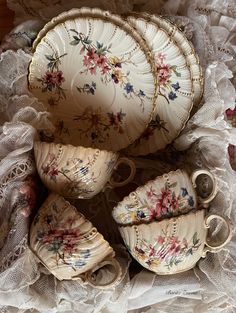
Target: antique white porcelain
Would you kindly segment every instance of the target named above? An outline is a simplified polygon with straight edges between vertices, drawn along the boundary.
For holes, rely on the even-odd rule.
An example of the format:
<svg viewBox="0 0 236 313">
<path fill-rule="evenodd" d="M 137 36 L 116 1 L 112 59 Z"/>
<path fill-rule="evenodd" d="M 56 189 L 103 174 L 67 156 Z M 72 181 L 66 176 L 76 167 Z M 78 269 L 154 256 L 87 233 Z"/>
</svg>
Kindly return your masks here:
<svg viewBox="0 0 236 313">
<path fill-rule="evenodd" d="M 30 235 L 30 246 L 32 250 L 39 259 L 52 274 L 60 280 L 81 279 L 94 286 L 93 279 L 93 273 L 106 265 L 113 266 L 116 271 L 116 276 L 114 280 L 104 285 L 95 287 L 110 287 L 116 283 L 119 278 L 121 271 L 119 264 L 114 258 L 115 253 L 109 244 L 91 223 L 68 202 L 62 197 L 56 194 L 50 194 L 40 209 L 31 226 Z"/>
<path fill-rule="evenodd" d="M 71 145 L 66 145 L 36 141 L 34 144 L 34 151 L 37 169 L 41 179 L 47 188 L 68 198 L 91 198 L 102 190 L 105 186 L 116 187 L 122 186 L 133 180 L 135 173 L 135 164 L 130 160 L 123 157 L 119 158 L 118 153 L 97 149 L 80 147 L 75 147 Z M 125 164 L 130 167 L 130 176 L 124 180 L 119 182 L 114 180 L 112 176 L 113 171 L 121 164 Z"/>
<path fill-rule="evenodd" d="M 129 251 L 136 260 L 144 267 L 160 275 L 174 274 L 188 270 L 194 267 L 199 259 L 205 256 L 207 251 L 212 252 L 217 252 L 230 241 L 232 234 L 231 224 L 222 217 L 215 214 L 209 215 L 205 217 L 205 210 L 199 210 L 181 216 L 164 220 L 159 222 L 156 221 L 146 224 L 119 227 L 121 235 Z M 211 243 L 209 238 L 208 229 L 213 218 L 225 224 L 227 230 L 227 234 L 225 239 L 219 243 L 215 244 Z"/>
<path fill-rule="evenodd" d="M 39 35 L 41 39 L 37 44 L 30 66 L 28 79 L 30 90 L 44 103 L 46 108 L 51 114 L 51 119 L 56 129 L 53 135 L 42 131 L 42 136 L 46 136 L 56 142 L 117 151 L 128 146 L 142 134 L 152 117 L 156 96 L 157 88 L 152 56 L 144 40 L 128 23 L 120 17 L 98 9 L 87 9 L 78 10 L 76 17 L 68 15 L 61 23 L 49 23 L 48 32 Z"/>
<path fill-rule="evenodd" d="M 160 176 L 144 185 L 139 187 L 133 192 L 132 192 L 114 207 L 112 213 L 113 217 L 117 223 L 121 225 L 136 224 L 166 218 L 185 213 L 198 208 L 198 204 L 200 204 L 207 207 L 217 193 L 217 188 L 215 180 L 213 176 L 210 172 L 203 170 L 195 171 L 190 178 L 184 170 L 177 170 Z M 201 189 L 199 191 L 199 185 L 200 184 L 202 175 L 209 178 L 211 183 L 207 196 L 202 196 Z"/>
<path fill-rule="evenodd" d="M 173 41 L 175 41 L 185 56 L 188 65 L 191 72 L 191 76 L 193 85 L 194 100 L 194 104 L 193 111 L 196 110 L 202 97 L 204 88 L 204 79 L 198 55 L 196 53 L 194 47 L 190 41 L 186 37 L 184 33 L 178 28 L 176 24 L 171 22 L 167 18 L 155 15 L 151 15 L 143 12 L 142 16 L 151 21 L 155 23 L 161 28 L 165 30 Z"/>
<path fill-rule="evenodd" d="M 190 69 L 185 56 L 178 46 L 167 32 L 145 16 L 133 15 L 135 16 L 128 16 L 127 20 L 142 34 L 153 53 L 155 58 L 155 64 L 157 72 L 158 90 L 158 95 L 155 109 L 153 117 L 147 128 L 142 135 L 132 146 L 128 148 L 128 153 L 134 155 L 143 155 L 151 153 L 164 148 L 169 143 L 173 141 L 184 127 L 189 117 L 193 104 L 193 86 Z"/>
</svg>

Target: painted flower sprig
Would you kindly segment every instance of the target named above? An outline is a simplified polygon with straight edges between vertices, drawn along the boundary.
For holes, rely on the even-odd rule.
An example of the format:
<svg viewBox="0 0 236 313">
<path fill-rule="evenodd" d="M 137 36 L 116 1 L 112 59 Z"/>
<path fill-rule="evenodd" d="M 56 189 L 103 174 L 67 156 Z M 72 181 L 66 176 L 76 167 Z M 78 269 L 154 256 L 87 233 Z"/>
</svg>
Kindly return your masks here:
<svg viewBox="0 0 236 313">
<path fill-rule="evenodd" d="M 83 55 L 83 64 L 84 68 L 80 72 L 81 74 L 85 73 L 89 73 L 93 75 L 97 75 L 99 73 L 101 76 L 101 82 L 105 84 L 112 82 L 116 85 L 120 85 L 124 92 L 124 96 L 128 99 L 135 97 L 139 99 L 142 109 L 144 110 L 144 101 L 146 96 L 144 90 L 136 90 L 133 84 L 129 80 L 130 71 L 125 72 L 122 70 L 123 64 L 131 64 L 135 66 L 135 63 L 131 59 L 131 54 L 126 60 L 124 57 L 120 58 L 116 56 L 112 55 L 111 49 L 112 45 L 110 44 L 107 46 L 100 42 L 93 43 L 93 41 L 89 39 L 89 37 L 82 33 L 80 33 L 74 29 L 69 29 L 73 34 L 73 40 L 69 43 L 74 46 L 81 45 L 80 54 Z M 78 86 L 77 89 L 80 92 L 90 93 L 90 94 L 94 95 L 96 90 L 96 86 L 94 89 L 94 82 L 90 83 L 87 83 L 82 86 Z M 107 55 L 110 54 L 111 56 Z"/>
<path fill-rule="evenodd" d="M 63 73 L 60 69 L 61 59 L 62 58 L 68 54 L 66 53 L 60 56 L 56 54 L 49 55 L 45 55 L 45 58 L 49 61 L 47 65 L 47 69 L 46 73 L 42 77 L 37 80 L 41 82 L 42 88 L 42 92 L 50 92 L 54 94 L 55 96 L 50 97 L 48 100 L 49 105 L 53 106 L 54 105 L 58 104 L 61 98 L 66 99 L 66 97 L 65 90 L 62 88 L 62 84 L 65 82 L 65 78 Z"/>
<path fill-rule="evenodd" d="M 158 53 L 155 57 L 155 62 L 156 66 L 158 83 L 159 89 L 159 94 L 165 98 L 167 102 L 173 101 L 178 97 L 177 93 L 181 87 L 179 83 L 180 82 L 172 83 L 172 74 L 174 73 L 176 77 L 181 77 L 181 73 L 177 71 L 177 66 L 175 65 L 171 65 L 166 62 L 166 54 L 162 53 Z"/>
</svg>

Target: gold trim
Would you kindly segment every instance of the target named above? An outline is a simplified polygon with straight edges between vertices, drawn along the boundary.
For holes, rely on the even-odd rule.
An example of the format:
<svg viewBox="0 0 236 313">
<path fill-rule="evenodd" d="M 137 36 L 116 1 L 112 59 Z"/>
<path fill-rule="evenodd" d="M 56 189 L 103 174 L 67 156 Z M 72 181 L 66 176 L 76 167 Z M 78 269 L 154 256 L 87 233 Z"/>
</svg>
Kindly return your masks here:
<svg viewBox="0 0 236 313">
<path fill-rule="evenodd" d="M 155 267 L 155 269 L 151 268 L 146 264 L 139 258 L 134 255 L 134 250 L 132 247 L 130 252 L 133 257 L 144 267 L 158 275 L 172 275 L 184 272 L 194 268 L 200 259 L 205 257 L 204 252 L 206 245 L 207 231 L 207 229 L 205 233 L 205 230 L 203 225 L 203 230 L 205 234 L 206 235 L 202 234 L 201 238 L 205 238 L 205 240 L 201 242 L 202 249 L 202 254 L 197 254 L 199 255 L 194 257 L 197 259 L 188 263 L 193 263 L 190 265 L 182 269 L 174 271 L 175 272 L 167 271 L 158 271 L 158 266 Z M 139 224 L 141 225 L 136 225 L 118 226 L 123 242 L 127 243 L 124 237 L 130 236 L 130 230 L 132 230 L 131 234 L 136 234 L 134 235 L 135 239 L 135 243 L 139 242 L 140 238 L 140 233 L 143 232 L 139 230 L 139 226 L 144 225 L 148 225 L 146 224 Z M 168 223 L 172 223 L 177 225 L 178 220 L 182 220 L 184 216 L 188 215 L 191 216 L 195 216 L 195 219 L 200 219 L 203 214 L 203 220 L 204 222 L 206 217 L 205 213 L 205 209 L 201 209 L 194 212 L 190 212 L 176 217 L 172 217 L 165 219 L 161 221 L 155 221 L 151 222 L 156 225 L 165 221 L 168 221 Z M 126 234 L 123 238 L 122 234 Z"/>
<path fill-rule="evenodd" d="M 185 127 L 187 122 L 191 116 L 191 112 L 194 106 L 194 97 L 193 80 L 192 71 L 191 71 L 186 59 L 186 55 L 184 54 L 182 49 L 173 37 L 169 35 L 167 30 L 159 26 L 155 19 L 156 17 L 147 13 L 143 13 L 133 12 L 131 13 L 126 15 L 126 20 L 129 16 L 130 17 L 138 18 L 142 20 L 147 24 L 147 23 L 151 23 L 166 34 L 171 40 L 174 44 L 179 50 L 180 54 L 185 57 L 185 63 L 189 73 L 191 82 L 191 95 L 190 93 L 191 98 L 190 99 L 191 103 L 187 116 L 184 120 L 183 122 L 183 119 L 180 120 L 182 125 L 180 129 L 178 131 L 175 137 L 170 140 L 167 141 L 167 137 L 162 135 L 164 140 L 167 144 L 163 147 L 154 151 L 150 150 L 150 143 L 147 148 L 142 148 L 142 142 L 138 143 L 138 145 L 134 147 L 131 146 L 127 148 L 127 153 L 134 156 L 139 155 L 146 155 L 151 153 L 155 153 L 157 151 L 161 149 L 164 149 L 165 147 L 176 139 Z M 191 49 L 194 53 L 194 51 L 191 46 Z M 158 105 L 158 101 L 157 99 L 157 104 L 155 105 Z M 135 142 L 139 141 L 137 139 Z M 155 144 L 156 140 L 154 140 Z"/>
<path fill-rule="evenodd" d="M 175 23 L 164 16 L 160 16 L 158 17 L 154 15 L 152 15 L 153 20 L 155 20 L 158 25 L 159 25 L 159 22 L 157 20 L 158 18 L 164 20 L 170 27 L 174 27 L 175 32 L 179 32 L 178 33 L 184 40 L 187 45 L 188 45 L 192 52 L 191 54 L 193 54 L 196 60 L 196 65 L 198 65 L 199 71 L 200 72 L 199 79 L 200 83 L 201 93 L 197 100 L 194 100 L 197 104 L 194 103 L 193 108 L 198 106 L 202 100 L 204 92 L 204 79 L 202 66 L 200 64 L 200 60 L 191 41 L 189 41 L 185 34 L 183 32 Z M 180 48 L 185 56 L 187 56 L 189 55 L 185 53 L 183 48 Z M 164 26 L 162 24 L 162 26 L 158 26 L 161 28 Z"/>
<path fill-rule="evenodd" d="M 89 8 L 82 8 L 80 9 L 73 9 L 69 11 L 63 13 L 59 15 L 44 26 L 44 28 L 40 31 L 33 44 L 33 51 L 35 52 L 38 45 L 46 36 L 47 38 L 47 33 L 55 27 L 59 25 L 63 25 L 63 22 L 77 18 L 84 18 L 82 19 L 90 18 L 95 19 L 102 20 L 106 22 L 110 22 L 124 31 L 133 38 L 137 45 L 143 52 L 146 58 L 146 60 L 149 64 L 151 69 L 150 73 L 151 73 L 154 79 L 154 88 L 155 88 L 153 96 L 152 109 L 149 118 L 146 123 L 143 131 L 147 128 L 149 123 L 153 117 L 156 105 L 156 101 L 158 96 L 157 89 L 157 78 L 155 66 L 154 56 L 152 52 L 147 45 L 145 40 L 134 28 L 130 26 L 126 20 L 125 21 L 119 16 L 111 13 L 111 12 L 102 10 L 97 8 L 93 9 Z M 31 89 L 30 86 L 31 66 L 35 63 L 35 59 L 34 54 L 29 65 L 27 80 L 29 89 Z M 129 137 L 127 137 L 130 142 L 128 142 L 126 147 L 119 149 L 122 150 L 126 148 L 134 142 L 137 138 L 131 141 Z"/>
</svg>

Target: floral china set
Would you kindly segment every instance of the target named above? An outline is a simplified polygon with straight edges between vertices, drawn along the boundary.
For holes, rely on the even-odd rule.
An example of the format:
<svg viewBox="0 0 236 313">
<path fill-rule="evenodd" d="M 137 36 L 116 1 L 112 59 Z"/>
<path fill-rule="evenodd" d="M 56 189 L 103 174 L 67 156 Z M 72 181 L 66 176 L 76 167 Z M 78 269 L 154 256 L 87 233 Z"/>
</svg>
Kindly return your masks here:
<svg viewBox="0 0 236 313">
<path fill-rule="evenodd" d="M 229 222 L 221 216 L 216 214 L 208 214 L 206 210 L 218 191 L 214 178 L 211 173 L 205 170 L 195 171 L 190 178 L 184 170 L 177 170 L 156 178 L 143 186 L 139 187 L 122 200 L 113 210 L 113 217 L 118 224 L 121 235 L 129 251 L 136 260 L 142 265 L 160 275 L 178 273 L 193 268 L 201 257 L 205 257 L 207 251 L 212 252 L 218 252 L 224 245 L 228 243 L 232 235 L 231 226 Z M 221 242 L 211 243 L 207 229 L 210 228 L 210 222 L 215 219 L 223 223 L 226 229 L 226 236 Z M 208 195 L 203 198 L 198 196 L 196 190 L 198 179 L 201 179 L 201 184 L 211 185 L 211 189 L 203 187 L 204 190 L 208 189 Z"/>
<path fill-rule="evenodd" d="M 49 113 L 54 129 L 46 128 L 40 130 L 34 149 L 37 170 L 42 181 L 51 193 L 43 204 L 32 223 L 30 237 L 30 247 L 43 265 L 59 280 L 81 279 L 92 286 L 103 288 L 115 286 L 122 278 L 122 271 L 112 248 L 90 221 L 65 199 L 89 199 L 108 188 L 122 187 L 132 181 L 136 171 L 135 164 L 129 157 L 149 154 L 164 148 L 178 136 L 201 99 L 203 84 L 202 72 L 198 58 L 191 44 L 177 27 L 164 18 L 146 14 L 131 14 L 123 18 L 99 9 L 81 8 L 64 12 L 47 23 L 39 33 L 33 45 L 34 53 L 29 69 L 28 81 L 30 91 L 42 102 Z M 187 270 L 195 266 L 198 260 L 208 252 L 218 252 L 230 239 L 232 234 L 229 222 L 221 216 L 214 214 L 209 215 L 206 211 L 217 192 L 216 180 L 210 172 L 201 170 L 192 173 L 191 177 L 183 170 L 178 170 L 156 178 L 132 192 L 113 208 L 112 216 L 117 223 L 124 242 L 131 255 L 144 267 L 158 274 L 172 274 Z M 209 239 L 208 229 L 213 219 L 220 222 L 225 226 L 227 234 L 224 240 L 216 243 Z M 96 273 L 105 266 L 113 267 L 115 275 L 111 281 L 103 283 L 96 283 Z M 129 168 L 129 176 L 123 179 L 117 180 L 114 175 L 118 167 L 122 164 Z M 128 158 L 119 155 L 119 151 Z"/>
</svg>

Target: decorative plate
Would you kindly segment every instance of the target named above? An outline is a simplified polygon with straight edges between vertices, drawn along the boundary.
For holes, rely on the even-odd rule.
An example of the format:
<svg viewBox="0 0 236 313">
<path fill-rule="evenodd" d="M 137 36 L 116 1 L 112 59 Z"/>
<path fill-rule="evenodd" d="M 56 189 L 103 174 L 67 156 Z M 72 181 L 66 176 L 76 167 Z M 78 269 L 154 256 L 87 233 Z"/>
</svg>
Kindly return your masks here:
<svg viewBox="0 0 236 313">
<path fill-rule="evenodd" d="M 204 88 L 204 80 L 202 70 L 199 59 L 191 42 L 187 39 L 185 35 L 177 26 L 177 25 L 163 17 L 153 15 L 145 14 L 146 18 L 155 23 L 161 28 L 165 30 L 168 34 L 174 40 L 181 50 L 184 55 L 185 55 L 188 66 L 192 75 L 193 88 L 194 96 L 194 100 L 193 113 L 197 109 L 202 97 Z"/>
<path fill-rule="evenodd" d="M 80 11 L 75 18 L 68 17 L 63 23 L 59 23 L 50 29 L 40 41 L 37 46 L 29 70 L 29 86 L 34 95 L 45 104 L 47 110 L 51 113 L 51 118 L 56 130 L 53 134 L 42 134 L 57 142 L 67 144 L 78 145 L 116 151 L 126 147 L 137 139 L 145 129 L 152 117 L 156 96 L 156 77 L 150 51 L 141 36 L 130 26 L 119 17 L 98 9 L 85 9 Z"/>
<path fill-rule="evenodd" d="M 190 70 L 185 57 L 179 48 L 167 33 L 166 31 L 160 28 L 154 23 L 142 17 L 134 16 L 129 16 L 126 20 L 139 31 L 146 40 L 155 57 L 155 64 L 157 72 L 158 90 L 158 95 L 153 118 L 142 135 L 132 146 L 127 149 L 127 153 L 134 155 L 143 155 L 151 153 L 164 148 L 167 144 L 173 141 L 179 134 L 188 120 L 193 103 L 193 88 Z"/>
</svg>

